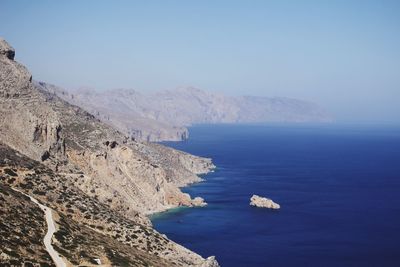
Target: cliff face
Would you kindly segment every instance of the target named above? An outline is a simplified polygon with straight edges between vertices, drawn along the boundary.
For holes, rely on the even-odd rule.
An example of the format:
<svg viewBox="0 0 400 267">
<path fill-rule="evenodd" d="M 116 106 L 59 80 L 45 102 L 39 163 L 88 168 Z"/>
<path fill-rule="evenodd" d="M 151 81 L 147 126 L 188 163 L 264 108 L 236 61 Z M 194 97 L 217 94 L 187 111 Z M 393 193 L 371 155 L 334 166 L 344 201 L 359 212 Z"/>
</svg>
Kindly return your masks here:
<svg viewBox="0 0 400 267">
<path fill-rule="evenodd" d="M 33 158 L 38 159 L 45 159 L 51 151 L 55 157 L 63 157 L 65 152 L 64 149 L 64 138 L 62 137 L 60 120 L 49 106 L 40 104 L 46 101 L 45 97 L 32 88 L 31 80 L 32 76 L 25 67 L 13 60 L 15 53 L 13 49 L 4 41 L 0 41 L 0 48 L 2 52 L 0 54 L 0 112 L 2 116 L 0 118 L 0 139 L 10 144 L 15 148 L 22 151 Z"/>
<path fill-rule="evenodd" d="M 207 260 L 163 237 L 151 228 L 151 224 L 144 214 L 160 211 L 181 205 L 191 206 L 199 204 L 197 200 L 192 200 L 190 196 L 181 192 L 178 186 L 201 180 L 196 173 L 209 171 L 213 166 L 210 160 L 194 156 L 157 145 L 136 142 L 108 125 L 103 123 L 89 113 L 76 106 L 71 105 L 52 93 L 38 89 L 32 82 L 31 76 L 27 69 L 14 60 L 15 52 L 4 40 L 0 40 L 0 143 L 2 143 L 0 151 L 0 178 L 2 185 L 21 189 L 25 193 L 33 195 L 54 209 L 60 218 L 60 225 L 76 224 L 84 227 L 84 231 L 96 231 L 103 243 L 111 249 L 117 242 L 126 255 L 130 250 L 135 249 L 132 255 L 140 254 L 150 262 L 155 262 L 159 257 L 159 265 L 198 266 L 204 264 L 216 264 L 213 259 Z M 60 244 L 60 253 L 66 248 Z M 86 246 L 74 249 L 78 252 Z M 73 251 L 64 252 L 71 256 Z M 103 240 L 115 240 L 108 243 Z M 103 250 L 104 258 L 108 254 Z M 60 233 L 59 239 L 64 239 Z M 69 231 L 72 239 L 73 233 Z"/>
<path fill-rule="evenodd" d="M 183 88 L 155 93 L 150 95 L 145 95 L 133 90 L 125 89 L 110 90 L 101 92 L 90 90 L 67 91 L 58 87 L 41 82 L 37 85 L 44 90 L 56 95 L 71 103 L 79 106 L 95 115 L 99 119 L 116 127 L 121 131 L 140 140 L 155 141 L 176 141 L 188 138 L 187 126 L 203 123 L 250 123 L 273 122 L 328 122 L 332 120 L 331 116 L 322 108 L 316 104 L 295 99 L 285 98 L 275 98 L 244 96 L 240 97 L 233 97 L 208 92 L 194 88 Z"/>
</svg>

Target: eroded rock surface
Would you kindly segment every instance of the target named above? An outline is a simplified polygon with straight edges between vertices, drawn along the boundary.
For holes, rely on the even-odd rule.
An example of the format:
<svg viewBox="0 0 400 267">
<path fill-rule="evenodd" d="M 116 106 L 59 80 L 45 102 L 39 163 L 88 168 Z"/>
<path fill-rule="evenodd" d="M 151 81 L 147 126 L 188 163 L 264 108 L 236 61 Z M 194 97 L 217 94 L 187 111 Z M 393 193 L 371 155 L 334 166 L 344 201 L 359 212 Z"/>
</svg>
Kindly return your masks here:
<svg viewBox="0 0 400 267">
<path fill-rule="evenodd" d="M 253 206 L 261 208 L 276 209 L 280 209 L 280 205 L 276 203 L 270 199 L 269 198 L 261 197 L 257 195 L 253 195 L 250 199 L 250 205 Z"/>
</svg>

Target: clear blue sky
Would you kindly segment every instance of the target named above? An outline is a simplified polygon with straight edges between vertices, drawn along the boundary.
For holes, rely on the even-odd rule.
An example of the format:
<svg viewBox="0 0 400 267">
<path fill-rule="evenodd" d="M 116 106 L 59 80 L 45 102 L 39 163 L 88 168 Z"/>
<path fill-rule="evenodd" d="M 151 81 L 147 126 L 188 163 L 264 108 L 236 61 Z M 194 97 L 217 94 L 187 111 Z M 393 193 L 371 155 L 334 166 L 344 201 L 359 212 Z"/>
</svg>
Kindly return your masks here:
<svg viewBox="0 0 400 267">
<path fill-rule="evenodd" d="M 188 85 L 234 95 L 286 96 L 315 101 L 326 107 L 336 115 L 339 121 L 355 121 L 400 122 L 400 1 L 337 0 L 299 1 L 142 1 L 38 1 L 0 0 L 0 35 L 9 41 L 17 50 L 17 59 L 29 67 L 35 79 L 47 81 L 68 88 L 86 86 L 101 89 L 122 87 L 150 91 Z"/>
</svg>

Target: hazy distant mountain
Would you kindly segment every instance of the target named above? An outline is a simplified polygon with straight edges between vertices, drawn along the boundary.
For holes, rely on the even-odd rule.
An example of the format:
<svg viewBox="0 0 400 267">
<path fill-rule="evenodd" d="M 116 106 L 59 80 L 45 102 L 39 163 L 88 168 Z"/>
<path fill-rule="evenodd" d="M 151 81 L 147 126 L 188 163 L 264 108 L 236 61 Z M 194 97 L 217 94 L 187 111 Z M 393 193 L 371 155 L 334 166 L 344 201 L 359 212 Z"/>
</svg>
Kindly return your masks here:
<svg viewBox="0 0 400 267">
<path fill-rule="evenodd" d="M 249 123 L 272 122 L 328 122 L 332 120 L 329 114 L 317 104 L 295 99 L 279 97 L 272 98 L 248 96 L 233 97 L 204 91 L 200 89 L 189 87 L 159 92 L 151 94 L 143 94 L 131 89 L 119 89 L 103 91 L 84 89 L 73 91 L 68 91 L 50 84 L 39 82 L 39 86 L 73 104 L 78 105 L 102 120 L 137 139 L 150 141 L 181 140 L 188 138 L 187 126 L 204 123 Z"/>
</svg>

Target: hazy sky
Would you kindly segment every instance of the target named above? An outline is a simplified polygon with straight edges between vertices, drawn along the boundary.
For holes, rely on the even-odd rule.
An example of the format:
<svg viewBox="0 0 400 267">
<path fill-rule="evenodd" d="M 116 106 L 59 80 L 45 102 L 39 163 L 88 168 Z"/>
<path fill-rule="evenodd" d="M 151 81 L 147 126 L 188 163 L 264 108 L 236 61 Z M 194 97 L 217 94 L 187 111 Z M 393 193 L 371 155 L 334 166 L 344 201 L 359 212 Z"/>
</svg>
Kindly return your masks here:
<svg viewBox="0 0 400 267">
<path fill-rule="evenodd" d="M 183 1 L 36 1 L 0 0 L 0 33 L 17 51 L 17 59 L 29 67 L 35 79 L 49 82 L 68 88 L 87 86 L 101 89 L 122 87 L 137 89 L 143 91 L 164 89 L 187 85 L 234 95 L 288 96 L 318 102 L 333 113 L 339 121 L 363 121 L 400 122 L 400 1 L 333 1 L 324 0 L 312 1 Z"/>
</svg>

